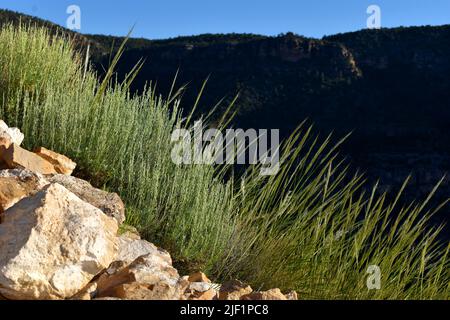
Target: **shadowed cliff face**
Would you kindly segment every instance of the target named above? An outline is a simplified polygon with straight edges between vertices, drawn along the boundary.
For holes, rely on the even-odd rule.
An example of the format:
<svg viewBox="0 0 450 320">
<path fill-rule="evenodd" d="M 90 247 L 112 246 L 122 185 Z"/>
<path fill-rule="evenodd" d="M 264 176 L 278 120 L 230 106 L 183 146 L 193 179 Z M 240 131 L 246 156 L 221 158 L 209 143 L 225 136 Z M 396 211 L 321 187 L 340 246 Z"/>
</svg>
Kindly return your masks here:
<svg viewBox="0 0 450 320">
<path fill-rule="evenodd" d="M 344 146 L 343 154 L 347 155 L 354 168 L 366 172 L 369 182 L 374 183 L 379 177 L 383 190 L 397 190 L 408 174 L 414 175 L 405 194 L 405 201 L 417 197 L 424 198 L 434 185 L 450 168 L 450 25 L 438 27 L 418 27 L 359 31 L 327 37 L 321 40 L 304 38 L 290 33 L 276 37 L 269 37 L 248 34 L 208 35 L 153 41 L 142 39 L 130 39 L 117 70 L 119 79 L 123 79 L 139 59 L 144 58 L 146 62 L 133 85 L 133 90 L 139 91 L 149 82 L 157 83 L 157 91 L 164 95 L 169 92 L 175 73 L 179 70 L 177 84 L 189 84 L 183 96 L 182 108 L 189 112 L 203 81 L 209 76 L 209 80 L 197 113 L 207 113 L 224 96 L 222 107 L 215 114 L 220 115 L 237 92 L 241 94 L 235 106 L 240 109 L 232 125 L 244 128 L 279 128 L 285 137 L 306 118 L 315 125 L 316 129 L 323 136 L 333 131 L 336 137 L 341 137 L 350 132 L 354 132 Z M 109 65 L 110 46 L 118 47 L 122 39 L 105 36 L 77 35 L 82 38 L 81 49 L 87 40 L 91 45 L 91 61 L 100 73 Z M 450 183 L 447 178 L 437 194 L 434 205 L 450 197 Z M 450 208 L 446 207 L 436 219 L 437 222 L 449 221 Z M 0 15 L 1 20 L 7 19 Z"/>
<path fill-rule="evenodd" d="M 119 75 L 129 70 L 139 58 L 146 57 L 147 61 L 134 85 L 135 90 L 141 88 L 147 79 L 157 80 L 160 91 L 167 92 L 176 70 L 180 70 L 178 84 L 190 83 L 182 104 L 186 109 L 192 104 L 203 80 L 210 75 L 206 91 L 201 101 L 200 112 L 208 112 L 222 96 L 227 96 L 227 102 L 239 91 L 240 95 L 237 105 L 239 112 L 232 125 L 247 128 L 279 128 L 285 137 L 307 117 L 323 136 L 334 130 L 336 138 L 353 131 L 342 152 L 348 156 L 354 167 L 366 172 L 370 184 L 380 179 L 382 190 L 398 190 L 406 177 L 412 173 L 412 180 L 403 200 L 409 201 L 416 197 L 425 198 L 442 176 L 450 170 L 450 79 L 450 26 L 371 30 L 339 35 L 320 40 L 303 38 L 290 34 L 277 37 L 259 37 L 228 41 L 226 36 L 220 41 L 212 43 L 196 43 L 189 39 L 181 39 L 170 44 L 158 43 L 148 47 L 126 52 L 119 67 Z M 447 178 L 436 195 L 434 206 L 450 197 L 450 184 Z M 436 222 L 448 221 L 450 208 L 446 208 L 436 217 Z"/>
</svg>

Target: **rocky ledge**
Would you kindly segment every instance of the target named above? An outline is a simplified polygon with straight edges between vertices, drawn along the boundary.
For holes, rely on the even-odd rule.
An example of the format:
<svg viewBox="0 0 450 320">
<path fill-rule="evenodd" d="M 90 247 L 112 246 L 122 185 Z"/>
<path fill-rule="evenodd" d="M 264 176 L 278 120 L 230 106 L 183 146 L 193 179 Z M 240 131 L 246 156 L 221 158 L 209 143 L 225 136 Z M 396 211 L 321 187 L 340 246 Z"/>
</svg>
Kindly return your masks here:
<svg viewBox="0 0 450 320">
<path fill-rule="evenodd" d="M 89 182 L 70 176 L 77 164 L 67 157 L 42 147 L 32 152 L 20 147 L 25 136 L 16 128 L 10 128 L 0 119 L 0 300 L 57 300 L 61 299 L 88 300 L 96 299 L 157 300 L 297 300 L 296 292 L 284 294 L 278 289 L 255 293 L 250 286 L 236 280 L 220 284 L 212 283 L 202 271 L 182 277 L 173 266 L 170 253 L 141 238 L 136 229 L 121 227 L 125 220 L 125 207 L 119 196 L 93 187 Z"/>
</svg>

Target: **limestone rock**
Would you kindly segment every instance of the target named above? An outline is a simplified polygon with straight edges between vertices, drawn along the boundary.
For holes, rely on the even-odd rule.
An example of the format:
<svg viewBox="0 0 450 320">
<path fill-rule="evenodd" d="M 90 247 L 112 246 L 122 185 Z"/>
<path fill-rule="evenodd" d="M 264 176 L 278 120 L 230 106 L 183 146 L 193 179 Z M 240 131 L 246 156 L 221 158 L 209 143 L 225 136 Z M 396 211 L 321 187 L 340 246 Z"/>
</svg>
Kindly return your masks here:
<svg viewBox="0 0 450 320">
<path fill-rule="evenodd" d="M 56 172 L 60 174 L 71 175 L 77 164 L 69 158 L 63 155 L 47 149 L 43 147 L 39 147 L 34 151 L 37 155 L 50 162 L 55 168 Z"/>
<path fill-rule="evenodd" d="M 125 208 L 123 203 L 119 196 L 115 193 L 111 193 L 95 188 L 88 182 L 78 178 L 61 174 L 56 174 L 47 176 L 45 177 L 52 183 L 59 183 L 83 200 L 98 208 L 107 215 L 115 219 L 120 224 L 125 221 Z"/>
<path fill-rule="evenodd" d="M 120 236 L 118 240 L 118 253 L 115 260 L 123 262 L 123 264 L 128 265 L 138 258 L 142 256 L 150 254 L 157 255 L 162 259 L 169 265 L 172 265 L 172 261 L 170 255 L 165 251 L 157 247 L 153 244 L 145 240 L 129 238 L 126 234 Z"/>
<path fill-rule="evenodd" d="M 253 291 L 251 287 L 237 280 L 230 280 L 232 281 L 225 282 L 221 287 L 219 293 L 219 300 L 240 300 L 242 296 L 248 295 L 249 294 Z"/>
<path fill-rule="evenodd" d="M 4 170 L 0 171 L 0 214 L 12 206 L 20 200 L 36 193 L 49 183 L 42 175 L 34 173 L 28 170 L 12 169 L 14 170 Z"/>
<path fill-rule="evenodd" d="M 14 143 L 20 146 L 24 139 L 24 136 L 22 132 L 17 128 L 9 128 L 7 124 L 2 120 L 0 120 L 0 138 L 4 138 L 5 147 L 8 148 L 10 144 Z"/>
<path fill-rule="evenodd" d="M 59 184 L 50 184 L 33 196 L 23 199 L 4 212 L 3 222 L 0 226 L 0 293 L 10 299 L 62 299 L 72 297 L 87 285 L 92 279 L 112 262 L 117 252 L 116 235 L 118 227 L 116 221 L 106 216 L 98 209 L 82 200 Z"/>
<path fill-rule="evenodd" d="M 206 275 L 202 272 L 197 272 L 192 274 L 191 274 L 188 279 L 191 282 L 205 282 L 209 283 L 211 282 Z"/>
<path fill-rule="evenodd" d="M 201 291 L 191 291 L 186 298 L 186 300 L 213 300 L 217 299 L 217 294 L 218 296 L 217 290 L 216 290 L 212 288 L 208 290 L 200 292 Z"/>
<path fill-rule="evenodd" d="M 111 290 L 111 295 L 118 298 L 125 300 L 176 300 L 180 299 L 181 295 L 178 285 L 174 286 L 164 282 L 160 282 L 153 284 L 141 283 L 135 282 L 130 283 L 126 283 L 120 284 Z"/>
<path fill-rule="evenodd" d="M 6 169 L 0 171 L 0 177 L 9 178 L 13 178 L 22 183 L 28 183 L 35 187 L 36 190 L 40 190 L 45 186 L 49 184 L 49 181 L 41 174 L 25 169 Z"/>
<path fill-rule="evenodd" d="M 9 169 L 19 168 L 23 168 L 28 169 L 34 172 L 44 174 L 51 174 L 56 173 L 54 166 L 48 161 L 35 154 L 20 147 L 18 144 L 13 143 L 7 148 L 0 151 L 0 156 L 3 161 Z"/>
<path fill-rule="evenodd" d="M 97 283 L 98 287 L 98 297 L 115 297 L 123 299 L 154 300 L 176 300 L 181 298 L 188 285 L 188 282 L 180 278 L 177 271 L 171 265 L 168 261 L 165 255 L 156 253 L 141 256 L 128 266 L 114 273 L 105 274 L 100 277 Z"/>
<path fill-rule="evenodd" d="M 266 291 L 258 292 L 254 292 L 250 294 L 241 297 L 241 300 L 288 300 L 284 294 L 279 290 L 281 289 L 275 288 L 277 289 L 273 289 Z"/>
<path fill-rule="evenodd" d="M 217 299 L 218 295 L 218 290 L 216 289 L 220 287 L 219 285 L 205 282 L 191 282 L 188 288 L 185 293 L 185 299 L 188 300 L 210 300 Z"/>
<path fill-rule="evenodd" d="M 201 292 L 205 292 L 209 290 L 215 286 L 218 286 L 211 283 L 201 282 L 191 282 L 189 285 L 189 289 L 194 291 Z M 219 285 L 218 287 L 220 287 Z"/>
</svg>

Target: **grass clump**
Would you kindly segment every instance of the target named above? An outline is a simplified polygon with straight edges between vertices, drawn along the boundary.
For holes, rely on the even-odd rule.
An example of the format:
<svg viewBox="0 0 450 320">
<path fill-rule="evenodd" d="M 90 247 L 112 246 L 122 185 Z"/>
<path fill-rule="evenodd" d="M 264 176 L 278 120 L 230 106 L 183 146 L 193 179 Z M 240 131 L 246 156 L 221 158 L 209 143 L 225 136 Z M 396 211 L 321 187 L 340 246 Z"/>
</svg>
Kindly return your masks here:
<svg viewBox="0 0 450 320">
<path fill-rule="evenodd" d="M 131 96 L 127 84 L 110 81 L 100 83 L 96 74 L 84 65 L 84 59 L 73 50 L 70 39 L 50 36 L 45 30 L 28 27 L 4 27 L 0 33 L 0 115 L 8 124 L 20 127 L 26 137 L 26 147 L 44 146 L 65 154 L 76 160 L 81 170 L 106 188 L 118 192 L 127 204 L 127 222 L 137 227 L 146 238 L 169 250 L 176 260 L 187 261 L 222 280 L 237 277 L 257 288 L 277 287 L 298 290 L 301 298 L 376 299 L 449 299 L 449 246 L 435 241 L 440 229 L 430 229 L 427 222 L 434 212 L 426 211 L 427 199 L 402 208 L 397 204 L 399 195 L 393 202 L 388 201 L 386 194 L 379 195 L 374 187 L 372 194 L 362 192 L 363 176 L 349 176 L 343 163 L 337 160 L 336 146 L 331 146 L 329 137 L 322 142 L 313 136 L 310 128 L 300 128 L 283 146 L 280 172 L 276 176 L 260 177 L 258 167 L 251 167 L 239 181 L 227 180 L 213 167 L 204 165 L 178 166 L 171 161 L 171 132 L 187 125 L 181 114 L 178 100 L 157 96 L 151 85 L 139 96 Z M 367 268 L 376 264 L 381 270 L 381 290 L 368 290 L 366 286 Z"/>
<path fill-rule="evenodd" d="M 126 85 L 115 83 L 107 86 L 104 90 L 95 74 L 89 70 L 85 72 L 84 59 L 73 50 L 70 39 L 52 38 L 45 30 L 22 27 L 18 29 L 7 27 L 0 31 L 0 76 L 1 117 L 13 125 L 20 127 L 26 137 L 25 146 L 29 148 L 42 145 L 74 158 L 83 172 L 87 172 L 104 186 L 119 193 L 127 204 L 129 222 L 137 226 L 144 235 L 182 258 L 202 261 L 206 266 L 214 264 L 227 245 L 233 226 L 228 195 L 231 191 L 231 184 L 221 184 L 214 176 L 214 169 L 210 167 L 179 167 L 172 163 L 170 156 L 171 151 L 170 136 L 174 129 L 183 126 L 177 100 L 170 104 L 148 88 L 142 96 L 131 97 Z"/>
</svg>

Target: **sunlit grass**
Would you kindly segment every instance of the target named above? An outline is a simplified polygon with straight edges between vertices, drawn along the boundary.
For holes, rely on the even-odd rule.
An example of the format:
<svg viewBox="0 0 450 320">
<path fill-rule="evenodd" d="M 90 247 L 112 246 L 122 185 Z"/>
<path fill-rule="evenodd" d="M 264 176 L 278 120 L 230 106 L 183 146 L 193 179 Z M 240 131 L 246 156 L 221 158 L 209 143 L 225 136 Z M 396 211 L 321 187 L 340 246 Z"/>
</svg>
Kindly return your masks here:
<svg viewBox="0 0 450 320">
<path fill-rule="evenodd" d="M 449 244 L 440 244 L 435 240 L 440 229 L 430 229 L 428 221 L 433 212 L 427 212 L 426 199 L 403 208 L 375 190 L 367 195 L 362 192 L 363 176 L 350 176 L 345 165 L 336 155 L 337 145 L 330 145 L 330 139 L 316 139 L 311 129 L 303 126 L 282 146 L 281 172 L 274 176 L 260 177 L 258 167 L 250 168 L 242 178 L 227 182 L 215 167 L 201 165 L 175 165 L 171 160 L 170 136 L 174 129 L 186 126 L 187 120 L 182 119 L 178 100 L 171 97 L 165 99 L 157 95 L 151 85 L 141 96 L 130 96 L 127 83 L 115 83 L 113 73 L 102 85 L 92 70 L 85 71 L 84 59 L 72 49 L 69 39 L 52 38 L 43 30 L 26 27 L 15 29 L 7 27 L 0 31 L 0 116 L 10 125 L 19 126 L 26 136 L 25 145 L 29 148 L 42 145 L 74 158 L 83 172 L 103 187 L 118 192 L 127 204 L 127 221 L 138 228 L 147 239 L 169 250 L 176 260 L 186 260 L 221 280 L 238 277 L 256 288 L 276 287 L 298 290 L 300 298 L 377 299 L 449 299 Z M 366 288 L 367 267 L 375 264 L 381 268 L 381 290 L 370 290 Z"/>
</svg>

